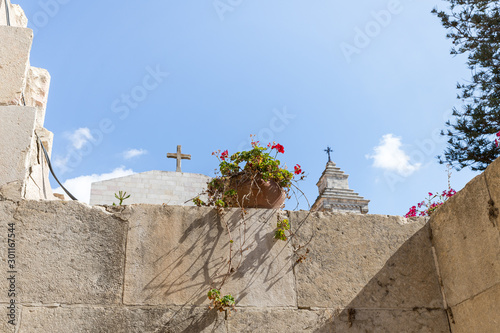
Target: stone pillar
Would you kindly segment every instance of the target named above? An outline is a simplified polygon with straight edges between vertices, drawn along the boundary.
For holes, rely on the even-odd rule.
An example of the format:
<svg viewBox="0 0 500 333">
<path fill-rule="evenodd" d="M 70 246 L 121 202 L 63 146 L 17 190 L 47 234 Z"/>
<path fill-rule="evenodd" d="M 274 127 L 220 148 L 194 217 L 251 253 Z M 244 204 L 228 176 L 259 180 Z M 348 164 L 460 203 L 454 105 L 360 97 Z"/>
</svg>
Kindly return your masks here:
<svg viewBox="0 0 500 333">
<path fill-rule="evenodd" d="M 50 81 L 50 75 L 46 70 L 30 66 L 29 59 L 33 36 L 33 31 L 27 28 L 27 19 L 22 10 L 19 6 L 8 3 L 9 8 L 10 26 L 7 25 L 7 20 L 4 0 L 0 0 L 0 140 L 2 144 L 0 151 L 0 187 L 10 184 L 21 197 L 27 199 L 54 199 L 48 179 L 49 169 L 38 141 L 39 136 L 50 155 L 52 146 L 53 134 L 43 127 Z"/>
</svg>

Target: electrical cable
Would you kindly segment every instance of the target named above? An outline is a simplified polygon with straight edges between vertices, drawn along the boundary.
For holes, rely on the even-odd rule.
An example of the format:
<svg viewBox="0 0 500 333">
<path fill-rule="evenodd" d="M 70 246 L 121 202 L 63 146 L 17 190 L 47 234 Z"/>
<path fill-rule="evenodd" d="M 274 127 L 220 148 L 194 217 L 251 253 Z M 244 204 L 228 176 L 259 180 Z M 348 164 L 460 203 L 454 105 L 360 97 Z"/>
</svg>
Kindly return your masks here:
<svg viewBox="0 0 500 333">
<path fill-rule="evenodd" d="M 4 0 L 6 11 L 6 16 L 7 26 L 11 26 L 10 21 L 10 17 L 9 4 L 7 0 Z"/>
<path fill-rule="evenodd" d="M 35 133 L 44 153 L 45 158 L 47 162 L 49 169 L 52 175 L 57 182 L 69 197 L 73 200 L 78 201 L 78 199 L 73 196 L 61 183 L 56 176 L 51 164 L 50 159 L 46 150 L 43 144 L 37 134 Z"/>
</svg>

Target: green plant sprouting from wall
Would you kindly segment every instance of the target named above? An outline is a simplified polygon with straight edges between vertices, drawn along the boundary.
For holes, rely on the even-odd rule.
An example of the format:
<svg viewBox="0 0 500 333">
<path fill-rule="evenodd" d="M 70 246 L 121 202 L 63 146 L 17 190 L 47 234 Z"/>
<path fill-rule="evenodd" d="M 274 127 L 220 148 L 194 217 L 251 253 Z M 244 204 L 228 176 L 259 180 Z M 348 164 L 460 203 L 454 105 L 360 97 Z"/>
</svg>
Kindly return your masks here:
<svg viewBox="0 0 500 333">
<path fill-rule="evenodd" d="M 117 195 L 115 192 L 115 198 L 119 200 L 119 201 L 118 205 L 122 205 L 124 200 L 128 199 L 131 195 L 128 195 L 127 197 L 127 193 L 123 191 L 119 191 Z M 115 202 L 114 204 L 113 202 L 113 206 L 116 206 Z"/>
<path fill-rule="evenodd" d="M 217 310 L 221 312 L 233 309 L 234 311 L 235 305 L 235 301 L 234 297 L 230 294 L 225 295 L 221 297 L 221 293 L 219 289 L 214 288 L 209 291 L 207 296 L 210 301 L 210 305 L 209 307 Z"/>
</svg>

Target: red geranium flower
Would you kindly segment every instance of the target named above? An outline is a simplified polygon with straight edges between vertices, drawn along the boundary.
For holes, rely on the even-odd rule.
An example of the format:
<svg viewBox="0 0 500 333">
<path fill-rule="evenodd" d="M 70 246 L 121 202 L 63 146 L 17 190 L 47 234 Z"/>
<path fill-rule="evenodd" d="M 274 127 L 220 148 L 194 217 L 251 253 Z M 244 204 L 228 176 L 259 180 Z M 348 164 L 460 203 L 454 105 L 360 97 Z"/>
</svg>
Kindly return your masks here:
<svg viewBox="0 0 500 333">
<path fill-rule="evenodd" d="M 293 172 L 297 175 L 302 173 L 301 166 L 297 164 L 294 168 L 295 171 Z"/>
<path fill-rule="evenodd" d="M 224 160 L 228 157 L 228 150 L 226 150 L 223 152 L 222 153 L 220 157 L 223 161 Z"/>
<path fill-rule="evenodd" d="M 275 149 L 280 153 L 284 153 L 284 147 L 280 144 L 275 144 L 277 145 L 273 145 L 271 148 L 271 149 Z"/>
</svg>

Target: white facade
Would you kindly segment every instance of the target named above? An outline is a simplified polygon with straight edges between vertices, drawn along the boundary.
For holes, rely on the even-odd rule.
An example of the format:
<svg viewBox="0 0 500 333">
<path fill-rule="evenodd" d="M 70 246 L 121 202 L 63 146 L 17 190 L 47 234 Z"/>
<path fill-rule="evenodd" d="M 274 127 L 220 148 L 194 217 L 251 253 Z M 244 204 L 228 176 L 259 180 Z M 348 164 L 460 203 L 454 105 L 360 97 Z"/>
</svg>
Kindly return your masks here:
<svg viewBox="0 0 500 333">
<path fill-rule="evenodd" d="M 192 206 L 193 204 L 191 200 L 205 190 L 207 182 L 212 178 L 201 174 L 164 171 L 150 171 L 109 180 L 92 183 L 91 190 L 90 205 L 111 205 L 114 203 L 119 204 L 114 194 L 120 191 L 124 191 L 131 195 L 123 204 L 137 204 L 141 203 L 150 204 L 185 205 Z M 200 197 L 204 200 L 207 198 Z"/>
</svg>

